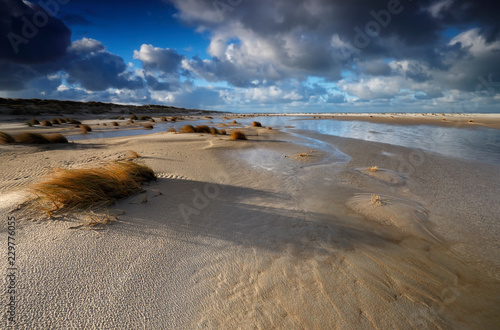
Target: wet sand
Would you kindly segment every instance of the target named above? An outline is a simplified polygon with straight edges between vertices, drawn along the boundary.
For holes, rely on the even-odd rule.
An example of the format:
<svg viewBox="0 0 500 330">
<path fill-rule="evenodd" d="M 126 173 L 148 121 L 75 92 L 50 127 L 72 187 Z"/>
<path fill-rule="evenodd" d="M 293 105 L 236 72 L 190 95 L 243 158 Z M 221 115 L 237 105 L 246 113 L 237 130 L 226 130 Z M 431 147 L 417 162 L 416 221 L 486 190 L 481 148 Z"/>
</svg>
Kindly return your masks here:
<svg viewBox="0 0 500 330">
<path fill-rule="evenodd" d="M 143 156 L 138 159 L 153 168 L 159 179 L 145 187 L 145 192 L 109 207 L 119 220 L 103 230 L 69 229 L 85 219 L 85 214 L 74 213 L 47 220 L 45 216 L 29 217 L 21 210 L 13 213 L 18 220 L 18 261 L 20 284 L 18 315 L 20 328 L 152 328 L 161 325 L 167 328 L 321 328 L 497 328 L 500 324 L 500 261 L 498 257 L 500 228 L 497 209 L 500 166 L 460 160 L 386 144 L 301 132 L 291 135 L 275 130 L 246 127 L 249 141 L 230 141 L 224 136 L 164 133 L 122 138 L 89 140 L 67 145 L 39 146 L 1 146 L 0 212 L 6 217 L 14 206 L 25 198 L 25 188 L 55 167 L 79 168 L 107 160 L 124 159 L 129 149 Z M 1 225 L 0 241 L 7 241 L 5 221 Z M 6 260 L 6 249 L 1 249 L 2 260 Z M 2 263 L 0 271 L 6 273 L 6 264 Z"/>
</svg>

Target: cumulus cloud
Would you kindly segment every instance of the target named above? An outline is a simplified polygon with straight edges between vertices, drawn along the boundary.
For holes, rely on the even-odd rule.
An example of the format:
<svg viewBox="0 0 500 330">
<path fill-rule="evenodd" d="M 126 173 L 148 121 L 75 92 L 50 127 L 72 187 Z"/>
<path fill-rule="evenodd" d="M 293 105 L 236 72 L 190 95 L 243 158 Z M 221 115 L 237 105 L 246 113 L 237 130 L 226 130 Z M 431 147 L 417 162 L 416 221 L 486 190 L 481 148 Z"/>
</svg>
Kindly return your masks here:
<svg viewBox="0 0 500 330">
<path fill-rule="evenodd" d="M 378 3 L 368 0 L 359 0 L 346 2 L 326 0 L 279 0 L 271 2 L 262 0 L 225 2 L 226 6 L 215 6 L 213 2 L 201 0 L 170 0 L 179 10 L 178 17 L 185 22 L 210 33 L 211 41 L 207 51 L 211 59 L 183 59 L 181 66 L 202 78 L 212 82 L 225 81 L 236 87 L 250 87 L 253 80 L 285 81 L 291 79 L 303 80 L 310 76 L 320 77 L 330 81 L 341 81 L 342 71 L 353 70 L 360 76 L 395 76 L 395 81 L 410 80 L 417 84 L 435 80 L 436 84 L 470 91 L 472 81 L 484 71 L 479 62 L 487 62 L 491 70 L 496 69 L 497 65 L 492 66 L 486 57 L 497 56 L 498 33 L 500 29 L 497 17 L 498 8 L 491 1 L 445 0 L 431 0 L 415 1 L 403 0 Z M 355 94 L 373 97 L 389 97 L 395 90 L 381 92 L 381 87 L 365 84 L 376 80 L 366 78 L 360 86 L 343 85 Z M 442 35 L 450 28 L 462 28 L 465 22 L 482 26 L 447 41 Z M 453 84 L 453 74 L 469 65 L 467 72 L 470 81 L 460 78 Z M 399 65 L 406 62 L 405 67 L 395 68 L 391 61 Z M 454 58 L 460 52 L 463 59 Z M 366 41 L 364 45 L 355 41 Z"/>
<path fill-rule="evenodd" d="M 69 50 L 67 60 L 64 66 L 64 70 L 68 73 L 68 82 L 72 84 L 79 84 L 84 88 L 91 91 L 101 91 L 110 88 L 118 88 L 137 89 L 143 87 L 143 81 L 140 77 L 135 77 L 132 72 L 127 72 L 127 66 L 121 57 L 105 51 L 104 47 L 99 41 L 85 38 L 79 41 L 75 41 Z"/>
<path fill-rule="evenodd" d="M 176 52 L 177 51 L 168 48 L 164 49 L 152 46 L 152 45 L 143 44 L 138 52 L 136 49 L 134 52 L 134 59 L 140 60 L 142 62 L 144 69 L 149 70 L 156 70 L 160 71 L 165 74 L 175 74 L 180 67 L 181 62 L 184 57 Z"/>
</svg>

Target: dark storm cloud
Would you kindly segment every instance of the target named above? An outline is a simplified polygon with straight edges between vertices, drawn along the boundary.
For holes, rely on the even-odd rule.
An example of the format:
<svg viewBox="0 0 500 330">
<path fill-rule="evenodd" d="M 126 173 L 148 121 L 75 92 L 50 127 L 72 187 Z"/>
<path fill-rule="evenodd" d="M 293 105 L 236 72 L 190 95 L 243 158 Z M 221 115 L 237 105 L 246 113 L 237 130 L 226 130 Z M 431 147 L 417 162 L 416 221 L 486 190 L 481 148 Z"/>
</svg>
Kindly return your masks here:
<svg viewBox="0 0 500 330">
<path fill-rule="evenodd" d="M 469 61 L 476 60 L 467 71 L 474 77 L 463 83 L 453 83 L 451 79 L 442 79 L 442 83 L 449 83 L 461 89 L 470 89 L 472 79 L 483 71 L 481 62 L 487 61 L 490 72 L 500 69 L 498 63 L 491 62 L 486 54 L 472 56 L 466 47 L 449 45 L 445 32 L 449 29 L 464 31 L 478 26 L 477 36 L 484 38 L 486 43 L 498 42 L 500 27 L 498 17 L 500 5 L 497 1 L 447 0 L 391 0 L 383 1 L 363 0 L 345 1 L 335 0 L 217 1 L 226 5 L 214 6 L 216 2 L 209 0 L 170 0 L 180 10 L 178 15 L 184 22 L 211 31 L 212 41 L 208 51 L 213 61 L 202 61 L 195 59 L 189 62 L 190 68 L 200 76 L 210 81 L 224 80 L 236 86 L 245 87 L 252 78 L 276 80 L 293 78 L 302 79 L 307 76 L 319 76 L 331 81 L 339 80 L 341 70 L 350 68 L 358 62 L 374 63 L 360 68 L 360 74 L 388 76 L 392 73 L 389 67 L 380 61 L 387 59 L 417 61 L 426 69 L 415 67 L 403 73 L 406 78 L 416 82 L 432 80 L 434 76 L 429 71 L 453 72 L 453 66 L 466 66 L 449 57 L 456 55 L 456 49 L 461 50 L 463 56 L 469 56 Z"/>
<path fill-rule="evenodd" d="M 56 12 L 56 7 L 46 7 L 47 10 L 34 3 L 23 2 L 22 0 L 0 0 L 0 60 L 6 60 L 10 62 L 28 64 L 41 63 L 55 60 L 63 56 L 71 43 L 71 31 L 62 21 L 52 15 Z M 44 0 L 39 3 L 45 3 Z"/>
</svg>

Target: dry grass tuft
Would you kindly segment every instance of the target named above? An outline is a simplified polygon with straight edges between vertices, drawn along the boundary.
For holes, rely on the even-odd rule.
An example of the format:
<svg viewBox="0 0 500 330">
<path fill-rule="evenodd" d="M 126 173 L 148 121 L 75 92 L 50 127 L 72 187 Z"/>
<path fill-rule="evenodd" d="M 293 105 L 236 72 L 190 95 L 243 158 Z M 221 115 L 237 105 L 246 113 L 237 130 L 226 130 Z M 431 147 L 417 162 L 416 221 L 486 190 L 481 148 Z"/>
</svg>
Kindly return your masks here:
<svg viewBox="0 0 500 330">
<path fill-rule="evenodd" d="M 59 125 L 60 124 L 58 120 L 54 118 L 55 119 L 51 119 L 50 122 L 52 125 Z"/>
<path fill-rule="evenodd" d="M 132 150 L 129 150 L 128 153 L 128 158 L 130 159 L 134 159 L 142 157 L 136 152 Z"/>
<path fill-rule="evenodd" d="M 237 121 L 235 120 L 232 121 L 233 124 L 237 124 Z"/>
<path fill-rule="evenodd" d="M 113 126 L 119 126 L 119 123 L 118 123 L 114 121 L 110 124 Z"/>
<path fill-rule="evenodd" d="M 59 124 L 63 124 L 67 122 L 66 119 L 62 118 L 58 118 L 55 120 L 57 120 Z"/>
<path fill-rule="evenodd" d="M 9 134 L 8 133 L 0 132 L 0 144 L 5 144 L 14 143 L 15 141 L 13 137 Z"/>
<path fill-rule="evenodd" d="M 471 118 L 469 121 L 468 119 L 468 123 L 470 123 L 474 122 Z"/>
<path fill-rule="evenodd" d="M 147 120 L 151 119 L 151 117 L 146 115 L 141 115 L 143 116 L 139 116 L 139 120 Z"/>
<path fill-rule="evenodd" d="M 32 119 L 28 122 L 32 125 L 38 125 L 41 123 L 36 119 L 34 118 Z"/>
<path fill-rule="evenodd" d="M 85 134 L 92 131 L 91 127 L 88 125 L 81 125 L 80 128 L 81 128 L 81 132 Z"/>
<path fill-rule="evenodd" d="M 71 124 L 78 125 L 82 124 L 81 123 L 80 121 L 73 119 L 68 119 L 67 122 Z"/>
<path fill-rule="evenodd" d="M 152 129 L 155 127 L 153 125 L 148 123 L 149 124 L 144 125 L 143 127 L 146 129 Z"/>
<path fill-rule="evenodd" d="M 177 133 L 176 129 L 173 127 L 172 127 L 166 132 L 170 132 Z"/>
<path fill-rule="evenodd" d="M 49 142 L 50 143 L 68 143 L 68 139 L 61 134 L 57 133 L 51 133 L 49 134 L 43 134 L 43 135 Z"/>
<path fill-rule="evenodd" d="M 42 122 L 40 124 L 43 126 L 52 126 L 51 122 L 47 120 L 42 120 Z"/>
<path fill-rule="evenodd" d="M 296 156 L 303 157 L 309 157 L 309 154 L 305 153 L 301 153 Z"/>
<path fill-rule="evenodd" d="M 268 129 L 268 130 L 272 130 L 273 128 L 269 126 Z"/>
<path fill-rule="evenodd" d="M 209 133 L 209 134 L 211 133 L 210 128 L 209 126 L 205 125 L 199 125 L 195 127 L 195 132 L 200 133 Z"/>
<path fill-rule="evenodd" d="M 48 139 L 44 136 L 42 134 L 32 133 L 21 133 L 13 136 L 14 139 L 16 143 L 27 144 L 46 144 L 50 143 Z"/>
<path fill-rule="evenodd" d="M 373 166 L 367 169 L 370 171 L 375 172 L 377 172 L 379 170 L 377 166 Z"/>
<path fill-rule="evenodd" d="M 182 127 L 180 131 L 182 133 L 194 133 L 196 132 L 195 128 L 191 125 L 186 125 Z"/>
<path fill-rule="evenodd" d="M 150 121 L 151 122 L 156 122 L 155 119 L 151 118 Z"/>
<path fill-rule="evenodd" d="M 166 117 L 164 116 L 160 118 L 161 121 L 166 122 L 168 121 Z"/>
<path fill-rule="evenodd" d="M 243 132 L 239 131 L 234 131 L 231 133 L 230 140 L 247 140 L 246 136 Z"/>
<path fill-rule="evenodd" d="M 134 114 L 133 114 L 128 118 L 131 120 L 138 120 L 138 117 Z"/>
<path fill-rule="evenodd" d="M 219 134 L 222 135 L 227 135 L 227 133 L 225 129 L 221 129 L 220 131 L 219 129 Z"/>
<path fill-rule="evenodd" d="M 262 127 L 261 123 L 256 121 L 253 121 L 252 126 L 255 127 Z"/>
<path fill-rule="evenodd" d="M 141 184 L 156 179 L 155 175 L 152 169 L 145 165 L 139 164 L 129 161 L 116 161 L 103 164 L 97 167 L 82 169 L 58 169 L 51 174 L 44 180 L 31 186 L 30 190 L 36 197 L 31 200 L 34 206 L 45 212 L 50 216 L 54 211 L 60 211 L 78 209 L 83 210 L 106 206 L 112 204 L 119 198 L 124 198 L 138 192 L 142 191 Z"/>
</svg>

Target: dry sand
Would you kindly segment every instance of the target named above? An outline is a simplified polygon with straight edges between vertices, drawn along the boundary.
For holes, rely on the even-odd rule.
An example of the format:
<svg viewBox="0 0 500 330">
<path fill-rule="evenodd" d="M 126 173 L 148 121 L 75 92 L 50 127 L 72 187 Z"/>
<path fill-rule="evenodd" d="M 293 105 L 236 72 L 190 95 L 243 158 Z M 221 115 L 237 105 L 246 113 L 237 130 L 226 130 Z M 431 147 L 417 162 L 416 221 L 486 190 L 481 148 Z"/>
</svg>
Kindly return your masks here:
<svg viewBox="0 0 500 330">
<path fill-rule="evenodd" d="M 54 167 L 77 168 L 105 160 L 123 159 L 131 149 L 144 156 L 138 160 L 152 167 L 160 179 L 145 187 L 146 192 L 114 204 L 109 211 L 120 219 L 103 230 L 69 229 L 85 219 L 85 214 L 70 214 L 49 220 L 29 217 L 22 211 L 13 212 L 18 220 L 17 246 L 20 290 L 17 310 L 19 328 L 120 328 L 137 329 L 242 328 L 323 329 L 400 328 L 491 329 L 500 327 L 500 278 L 498 204 L 500 166 L 464 161 L 385 144 L 302 133 L 333 145 L 349 157 L 323 150 L 311 150 L 299 137 L 264 128 L 244 128 L 250 141 L 230 141 L 224 136 L 163 133 L 123 138 L 89 140 L 67 145 L 43 146 L 1 146 L 0 214 L 4 217 L 0 233 L 0 242 L 7 242 L 5 223 L 8 213 L 23 197 L 25 187 Z M 0 272 L 6 274 L 6 251 L 2 248 Z M 2 317 L 0 327 L 5 328 L 7 321 Z M 377 165 L 377 171 L 366 170 Z"/>
</svg>

